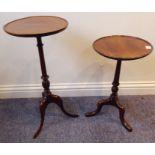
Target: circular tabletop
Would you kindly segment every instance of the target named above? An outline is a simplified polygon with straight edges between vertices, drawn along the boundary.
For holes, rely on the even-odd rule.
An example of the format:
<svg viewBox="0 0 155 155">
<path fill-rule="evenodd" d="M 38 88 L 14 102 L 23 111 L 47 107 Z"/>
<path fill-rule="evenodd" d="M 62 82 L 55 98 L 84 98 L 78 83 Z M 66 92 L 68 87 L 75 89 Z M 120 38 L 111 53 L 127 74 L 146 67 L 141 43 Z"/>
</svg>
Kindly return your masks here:
<svg viewBox="0 0 155 155">
<path fill-rule="evenodd" d="M 68 22 L 64 19 L 59 17 L 53 16 L 31 16 L 33 17 L 28 17 L 16 20 L 9 23 L 4 26 L 4 30 L 9 34 L 14 36 L 25 37 L 31 37 L 46 36 L 50 35 L 55 34 L 62 31 L 66 29 L 68 25 Z"/>
<path fill-rule="evenodd" d="M 153 46 L 148 42 L 140 38 L 130 36 L 118 35 L 112 35 L 114 36 L 109 36 L 101 38 L 95 41 L 93 45 L 94 49 L 100 54 L 106 57 L 117 60 L 133 60 L 138 59 L 144 57 L 148 55 L 152 52 L 153 48 Z"/>
</svg>

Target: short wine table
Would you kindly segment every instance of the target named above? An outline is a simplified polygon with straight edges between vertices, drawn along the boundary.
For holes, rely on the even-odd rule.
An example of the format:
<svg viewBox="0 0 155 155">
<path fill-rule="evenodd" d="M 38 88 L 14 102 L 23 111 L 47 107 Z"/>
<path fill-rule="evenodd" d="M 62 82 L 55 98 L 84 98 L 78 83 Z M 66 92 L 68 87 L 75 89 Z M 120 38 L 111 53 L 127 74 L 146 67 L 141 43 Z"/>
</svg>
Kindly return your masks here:
<svg viewBox="0 0 155 155">
<path fill-rule="evenodd" d="M 97 109 L 94 111 L 86 113 L 85 115 L 88 117 L 94 116 L 99 113 L 104 105 L 111 105 L 116 107 L 119 111 L 120 119 L 122 124 L 128 131 L 132 131 L 132 128 L 129 124 L 125 119 L 124 117 L 125 113 L 125 108 L 120 104 L 118 96 L 118 90 L 120 74 L 122 61 L 126 61 L 139 59 L 144 57 L 150 54 L 153 49 L 153 46 L 148 42 L 140 38 L 130 36 L 118 35 L 112 35 L 114 36 L 110 36 L 104 37 L 99 39 L 94 42 L 93 46 L 96 52 L 105 57 L 116 60 L 117 62 L 114 79 L 112 85 L 112 92 L 109 98 L 105 99 L 103 99 L 97 102 Z"/>
</svg>

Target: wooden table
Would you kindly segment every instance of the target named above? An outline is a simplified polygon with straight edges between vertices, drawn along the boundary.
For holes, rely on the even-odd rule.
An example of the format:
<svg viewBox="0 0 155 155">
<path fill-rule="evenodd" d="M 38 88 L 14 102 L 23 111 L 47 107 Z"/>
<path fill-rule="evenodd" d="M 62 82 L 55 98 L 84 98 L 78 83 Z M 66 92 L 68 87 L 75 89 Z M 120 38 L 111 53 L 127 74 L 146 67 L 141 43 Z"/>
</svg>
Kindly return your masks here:
<svg viewBox="0 0 155 155">
<path fill-rule="evenodd" d="M 50 84 L 49 77 L 47 73 L 45 61 L 44 56 L 43 45 L 42 41 L 42 37 L 46 36 L 53 35 L 62 31 L 66 29 L 68 25 L 68 22 L 64 19 L 59 17 L 51 16 L 31 16 L 33 17 L 28 17 L 16 20 L 9 23 L 4 26 L 4 29 L 8 34 L 19 37 L 33 37 L 37 39 L 37 43 L 39 54 L 41 68 L 42 74 L 42 85 L 44 89 L 43 93 L 42 94 L 42 98 L 40 104 L 40 108 L 41 120 L 40 125 L 37 131 L 34 135 L 34 139 L 35 138 L 38 136 L 42 129 L 44 122 L 45 112 L 48 104 L 51 103 L 55 103 L 61 108 L 62 112 L 67 115 L 73 117 L 78 117 L 78 115 L 68 113 L 64 108 L 62 99 L 58 96 L 51 93 L 50 88 Z"/>
<path fill-rule="evenodd" d="M 109 98 L 107 99 L 103 99 L 98 102 L 97 103 L 97 109 L 94 111 L 86 113 L 85 115 L 88 117 L 94 116 L 99 113 L 104 105 L 112 105 L 118 108 L 120 116 L 120 119 L 122 124 L 128 131 L 132 131 L 132 127 L 129 124 L 125 119 L 124 117 L 125 113 L 125 109 L 120 103 L 118 97 L 118 90 L 120 73 L 121 69 L 121 65 L 122 61 L 133 60 L 142 58 L 148 55 L 152 52 L 153 48 L 153 46 L 148 42 L 142 39 L 130 36 L 116 35 L 112 36 L 110 36 L 101 38 L 95 41 L 93 45 L 94 48 L 96 52 L 105 57 L 116 60 L 117 62 L 114 79 L 112 85 L 112 92 Z"/>
</svg>

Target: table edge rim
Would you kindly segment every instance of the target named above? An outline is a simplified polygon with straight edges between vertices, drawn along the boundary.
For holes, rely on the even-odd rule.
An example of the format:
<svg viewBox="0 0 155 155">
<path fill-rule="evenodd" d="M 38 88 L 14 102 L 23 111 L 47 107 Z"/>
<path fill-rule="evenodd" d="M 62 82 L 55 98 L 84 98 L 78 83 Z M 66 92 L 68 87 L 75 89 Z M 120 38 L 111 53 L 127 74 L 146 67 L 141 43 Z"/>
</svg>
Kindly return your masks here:
<svg viewBox="0 0 155 155">
<path fill-rule="evenodd" d="M 43 16 L 45 15 L 41 16 L 42 15 L 38 16 L 29 16 L 14 20 L 10 22 L 9 22 L 3 26 L 3 30 L 10 35 L 18 37 L 40 37 L 52 35 L 60 32 L 64 30 L 68 27 L 69 23 L 67 20 L 58 16 Z M 55 17 L 65 21 L 66 23 L 66 27 L 65 27 L 53 32 L 39 33 L 41 34 L 37 33 L 39 34 L 17 34 L 9 32 L 5 29 L 6 27 L 7 26 L 12 23 L 17 21 L 29 18 L 33 18 L 34 17 Z"/>
<path fill-rule="evenodd" d="M 139 37 L 132 36 L 128 35 L 112 35 L 108 36 L 102 37 L 98 39 L 93 42 L 93 48 L 96 52 L 102 56 L 106 57 L 107 58 L 113 59 L 114 60 L 118 60 L 127 61 L 140 59 L 145 57 L 152 53 L 152 52 L 154 49 L 153 45 L 148 41 Z M 143 41 L 147 43 L 151 46 L 151 48 L 150 52 L 147 52 L 149 53 L 145 55 L 140 57 L 130 58 L 116 58 L 105 55 L 102 53 L 100 53 L 97 49 L 96 51 L 95 44 L 96 42 L 104 38 L 113 37 L 115 36 L 124 37 L 129 37 L 135 39 L 137 39 Z"/>
</svg>

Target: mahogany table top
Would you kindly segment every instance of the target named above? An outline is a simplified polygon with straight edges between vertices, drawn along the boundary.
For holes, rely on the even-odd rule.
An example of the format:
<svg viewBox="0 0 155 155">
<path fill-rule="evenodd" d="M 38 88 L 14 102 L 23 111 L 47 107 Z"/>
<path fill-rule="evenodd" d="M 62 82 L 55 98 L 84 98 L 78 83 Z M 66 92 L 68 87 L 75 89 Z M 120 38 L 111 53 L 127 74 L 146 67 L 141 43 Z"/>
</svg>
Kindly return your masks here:
<svg viewBox="0 0 155 155">
<path fill-rule="evenodd" d="M 30 16 L 32 17 L 28 17 L 16 20 L 9 23 L 4 26 L 4 30 L 9 34 L 14 36 L 23 37 L 33 37 L 42 36 L 46 36 L 50 35 L 55 34 L 62 31 L 66 29 L 68 25 L 68 22 L 64 19 L 59 17 L 53 16 Z"/>
<path fill-rule="evenodd" d="M 140 38 L 130 36 L 118 35 L 112 35 L 114 36 L 109 36 L 101 38 L 95 41 L 93 45 L 94 49 L 100 54 L 106 57 L 117 60 L 132 60 L 141 58 L 146 56 L 152 52 L 153 48 L 153 47 L 149 42 L 144 40 Z"/>
</svg>

